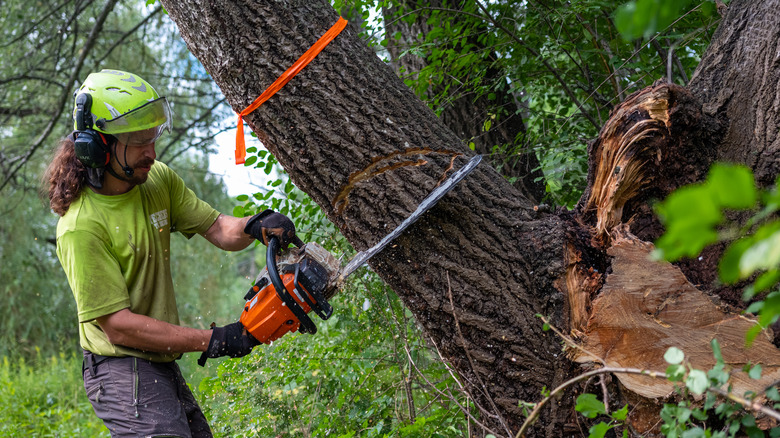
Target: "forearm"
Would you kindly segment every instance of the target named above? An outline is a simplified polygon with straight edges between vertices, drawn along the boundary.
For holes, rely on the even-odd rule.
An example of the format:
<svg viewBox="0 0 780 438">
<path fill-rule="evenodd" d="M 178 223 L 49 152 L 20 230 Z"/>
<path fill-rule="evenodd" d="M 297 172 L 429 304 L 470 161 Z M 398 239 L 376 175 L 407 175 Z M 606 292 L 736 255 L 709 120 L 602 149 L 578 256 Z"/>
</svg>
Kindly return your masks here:
<svg viewBox="0 0 780 438">
<path fill-rule="evenodd" d="M 182 353 L 206 350 L 211 336 L 211 330 L 196 329 L 172 324 L 146 316 L 133 313 L 128 309 L 124 309 L 118 312 L 98 318 L 97 322 L 108 337 L 111 343 L 125 346 L 145 351 L 165 353 Z"/>
<path fill-rule="evenodd" d="M 216 246 L 224 250 L 231 251 L 237 251 L 245 248 L 255 240 L 243 231 L 250 217 L 238 218 L 221 214 L 212 225 L 202 236 Z"/>
</svg>

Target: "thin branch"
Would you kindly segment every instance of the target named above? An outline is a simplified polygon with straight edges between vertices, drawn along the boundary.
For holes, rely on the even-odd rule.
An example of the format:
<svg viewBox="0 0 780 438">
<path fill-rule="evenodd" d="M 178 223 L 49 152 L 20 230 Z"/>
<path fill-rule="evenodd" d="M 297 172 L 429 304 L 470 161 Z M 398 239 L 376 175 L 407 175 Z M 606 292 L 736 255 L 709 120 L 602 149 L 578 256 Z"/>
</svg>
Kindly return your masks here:
<svg viewBox="0 0 780 438">
<path fill-rule="evenodd" d="M 35 141 L 19 164 L 7 175 L 0 186 L 0 192 L 4 189 L 9 182 L 43 144 L 52 132 L 56 124 L 63 112 L 66 104 L 71 95 L 69 88 L 77 79 L 84 64 L 86 58 L 93 48 L 103 27 L 107 18 L 119 0 L 108 0 L 100 14 L 97 18 L 94 26 L 88 36 L 75 67 L 67 81 L 63 91 L 60 95 L 57 103 L 55 106 L 55 112 L 39 136 Z"/>
<path fill-rule="evenodd" d="M 447 279 L 447 288 L 453 316 L 457 332 L 463 343 L 463 347 L 470 365 L 472 371 L 482 387 L 485 395 L 494 410 L 494 415 L 499 421 L 506 431 L 508 436 L 511 437 L 511 431 L 506 423 L 505 419 L 500 414 L 500 412 L 494 402 L 484 382 L 481 378 L 469 351 L 467 344 L 460 327 L 458 319 L 456 315 L 448 270 L 446 273 Z"/>
<path fill-rule="evenodd" d="M 194 120 L 186 127 L 179 132 L 168 144 L 159 154 L 162 159 L 177 142 L 181 140 L 183 136 L 199 123 L 200 123 L 207 119 L 215 109 L 225 102 L 225 97 L 215 103 L 208 109 L 201 114 L 198 118 Z"/>
<path fill-rule="evenodd" d="M 608 415 L 609 413 L 609 394 L 607 389 L 606 380 L 605 382 L 606 376 L 603 374 L 601 374 L 599 380 L 600 385 L 602 390 L 603 400 L 603 402 L 605 407 L 605 411 Z"/>
<path fill-rule="evenodd" d="M 470 423 L 472 421 L 484 430 L 491 434 L 496 435 L 490 428 L 480 422 L 471 414 L 470 409 L 461 405 L 457 399 L 452 394 L 446 393 L 438 389 L 436 385 L 428 380 L 427 378 L 417 366 L 412 356 L 408 345 L 404 345 L 404 349 L 407 357 L 408 362 L 429 387 L 433 389 L 438 395 L 447 399 L 456 405 L 464 414 Z M 451 376 L 458 386 L 460 391 L 466 395 L 468 403 L 469 396 L 465 389 L 457 377 L 449 367 L 440 352 L 433 339 L 430 339 L 438 355 L 441 362 L 449 372 Z M 393 315 L 396 325 L 400 325 L 398 318 L 392 308 L 389 297 L 385 294 Z M 488 413 L 478 405 L 477 406 L 481 412 Z"/>
<path fill-rule="evenodd" d="M 665 379 L 668 377 L 663 373 L 641 369 L 631 368 L 619 368 L 605 367 L 584 373 L 565 382 L 557 387 L 547 396 L 536 405 L 514 438 L 523 437 L 525 432 L 535 421 L 543 407 L 559 393 L 578 382 L 600 374 L 611 373 L 636 374 L 648 376 L 654 378 L 661 378 Z"/>
<path fill-rule="evenodd" d="M 70 3 L 70 0 L 66 0 L 61 3 L 53 8 L 49 8 L 46 14 L 42 16 L 39 20 L 32 22 L 29 28 L 23 31 L 15 38 L 9 41 L 1 46 L 0 47 L 8 47 L 12 45 L 26 37 L 40 24 L 46 20 L 51 16 L 56 14 L 61 8 Z"/>
<path fill-rule="evenodd" d="M 604 42 L 602 38 L 598 34 L 582 17 L 579 13 L 575 16 L 580 23 L 593 38 L 593 42 L 599 52 L 599 57 L 604 67 L 608 74 L 608 77 L 611 77 L 613 86 L 617 94 L 618 99 L 621 101 L 625 99 L 624 91 L 620 85 L 619 78 L 616 77 L 617 73 L 609 64 L 601 52 L 604 52 L 609 58 L 613 58 L 608 42 Z"/>
<path fill-rule="evenodd" d="M 509 30 L 495 20 L 489 13 L 486 8 L 481 2 L 477 0 L 476 3 L 494 27 L 500 30 L 519 44 L 537 58 L 558 81 L 567 95 L 577 107 L 585 118 L 599 131 L 600 126 L 584 108 L 582 104 L 555 68 L 551 66 L 547 60 L 543 59 L 538 51 L 531 47 Z"/>
<path fill-rule="evenodd" d="M 680 74 L 684 85 L 687 85 L 689 81 L 688 77 L 678 57 L 676 56 L 675 51 L 677 47 L 676 43 L 670 46 L 667 53 L 656 39 L 651 42 L 653 47 L 667 64 L 667 74 L 669 83 L 673 83 L 672 76 L 672 63 L 674 62 L 675 66 Z"/>
<path fill-rule="evenodd" d="M 565 343 L 571 347 L 579 350 L 602 364 L 602 366 L 607 366 L 605 360 L 581 346 L 572 339 L 565 335 L 553 325 L 549 321 L 545 316 L 539 316 L 543 323 L 547 325 L 555 334 L 565 341 Z"/>
<path fill-rule="evenodd" d="M 662 33 L 669 29 L 690 14 L 699 9 L 702 4 L 698 4 L 669 25 L 663 30 L 652 37 L 647 43 L 650 44 L 663 34 Z M 640 53 L 644 46 L 644 44 L 636 49 L 620 66 L 615 69 L 615 72 L 622 70 L 624 66 L 630 62 L 636 55 Z M 591 99 L 606 82 L 612 79 L 612 75 L 610 75 L 601 82 L 595 89 L 585 100 Z M 574 115 L 567 117 L 566 122 L 562 124 L 558 131 L 558 134 L 568 122 Z"/>
<path fill-rule="evenodd" d="M 745 408 L 754 412 L 761 413 L 780 421 L 780 412 L 776 411 L 765 406 L 762 403 L 746 399 L 728 391 L 726 391 L 720 388 L 710 387 L 708 391 L 739 404 Z"/>
<path fill-rule="evenodd" d="M 130 36 L 134 34 L 135 32 L 163 10 L 162 6 L 159 6 L 137 24 L 133 28 L 126 32 L 114 42 L 114 44 L 106 51 L 102 57 L 97 60 L 94 64 L 97 65 L 101 65 L 106 58 L 120 45 Z"/>
</svg>

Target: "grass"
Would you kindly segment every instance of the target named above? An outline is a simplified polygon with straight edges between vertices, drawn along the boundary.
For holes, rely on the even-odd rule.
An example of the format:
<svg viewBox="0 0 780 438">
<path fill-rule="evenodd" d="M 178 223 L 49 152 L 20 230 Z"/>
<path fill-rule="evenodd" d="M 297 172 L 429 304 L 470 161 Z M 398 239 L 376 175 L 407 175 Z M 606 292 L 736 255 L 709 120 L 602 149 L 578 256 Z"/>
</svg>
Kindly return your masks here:
<svg viewBox="0 0 780 438">
<path fill-rule="evenodd" d="M 81 367 L 81 357 L 73 353 L 69 354 L 63 353 L 45 359 L 38 350 L 37 358 L 29 362 L 23 359 L 12 361 L 7 357 L 3 357 L 0 363 L 0 430 L 0 436 L 57 437 L 109 437 L 108 431 L 94 413 L 85 393 L 80 373 Z"/>
<path fill-rule="evenodd" d="M 110 437 L 108 430 L 96 416 L 86 396 L 81 375 L 81 355 L 74 352 L 57 354 L 46 358 L 38 350 L 36 358 L 32 360 L 1 358 L 0 363 L 0 437 Z M 195 354 L 185 355 L 181 363 L 183 374 L 193 388 L 197 388 L 197 381 L 215 371 L 217 363 L 211 364 L 213 369 L 197 367 Z"/>
</svg>

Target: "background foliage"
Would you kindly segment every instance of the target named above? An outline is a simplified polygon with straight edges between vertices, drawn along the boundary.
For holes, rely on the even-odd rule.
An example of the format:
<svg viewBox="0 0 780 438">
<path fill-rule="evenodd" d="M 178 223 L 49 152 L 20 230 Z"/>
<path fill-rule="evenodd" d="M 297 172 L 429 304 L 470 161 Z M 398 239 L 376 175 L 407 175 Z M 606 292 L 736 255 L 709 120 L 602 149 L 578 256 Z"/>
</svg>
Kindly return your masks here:
<svg viewBox="0 0 780 438">
<path fill-rule="evenodd" d="M 196 193 L 221 211 L 244 217 L 268 206 L 292 217 L 304 241 L 316 240 L 342 258 L 354 252 L 308 197 L 297 189 L 259 142 L 248 150 L 247 165 L 268 176 L 268 187 L 230 199 L 220 178 L 208 172 L 208 155 L 214 151 L 214 138 L 228 114 L 223 98 L 199 63 L 190 55 L 164 11 L 152 1 L 64 0 L 53 5 L 40 1 L 5 0 L 0 7 L 0 103 L 0 190 L 4 201 L 0 218 L 0 304 L 3 314 L 0 342 L 3 426 L 12 435 L 96 436 L 100 429 L 81 390 L 75 307 L 54 251 L 56 218 L 37 197 L 38 179 L 58 138 L 69 133 L 71 94 L 88 72 L 107 67 L 138 72 L 171 98 L 175 114 L 174 133 L 157 144 L 158 158 L 173 167 Z M 533 170 L 545 203 L 571 208 L 585 187 L 588 141 L 594 138 L 615 104 L 661 77 L 686 85 L 718 21 L 713 2 L 653 0 L 617 1 L 551 1 L 334 0 L 334 6 L 362 29 L 363 36 L 419 96 L 459 134 L 466 145 L 490 156 L 495 167 L 512 182 Z M 194 354 L 180 361 L 218 436 L 462 436 L 487 433 L 479 427 L 480 409 L 461 391 L 459 382 L 391 290 L 364 267 L 334 300 L 335 317 L 321 324 L 317 336 L 290 335 L 240 360 L 210 361 L 205 369 L 194 366 Z M 172 267 L 183 324 L 197 327 L 237 319 L 243 293 L 264 263 L 264 251 L 250 250 L 235 254 L 220 252 L 198 237 L 188 240 L 174 237 Z M 533 157 L 536 169 L 516 169 L 523 155 Z"/>
</svg>

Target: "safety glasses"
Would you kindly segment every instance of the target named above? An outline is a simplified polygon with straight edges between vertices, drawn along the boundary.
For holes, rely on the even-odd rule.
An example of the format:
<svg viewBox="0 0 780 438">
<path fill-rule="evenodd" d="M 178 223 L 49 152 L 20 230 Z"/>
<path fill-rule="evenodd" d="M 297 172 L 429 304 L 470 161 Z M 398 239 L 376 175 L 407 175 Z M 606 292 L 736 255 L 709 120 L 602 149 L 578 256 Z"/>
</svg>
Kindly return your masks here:
<svg viewBox="0 0 780 438">
<path fill-rule="evenodd" d="M 119 142 L 129 146 L 142 146 L 155 142 L 165 130 L 171 132 L 171 113 L 169 104 L 165 97 L 161 97 L 111 120 L 98 120 L 95 125 L 101 130 L 116 137 Z"/>
</svg>

